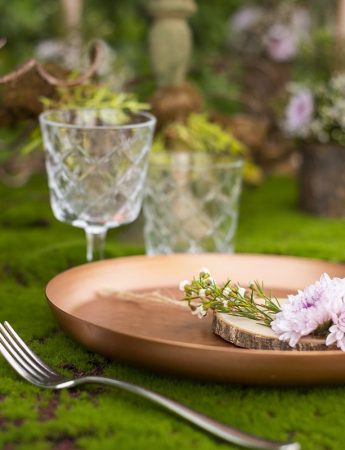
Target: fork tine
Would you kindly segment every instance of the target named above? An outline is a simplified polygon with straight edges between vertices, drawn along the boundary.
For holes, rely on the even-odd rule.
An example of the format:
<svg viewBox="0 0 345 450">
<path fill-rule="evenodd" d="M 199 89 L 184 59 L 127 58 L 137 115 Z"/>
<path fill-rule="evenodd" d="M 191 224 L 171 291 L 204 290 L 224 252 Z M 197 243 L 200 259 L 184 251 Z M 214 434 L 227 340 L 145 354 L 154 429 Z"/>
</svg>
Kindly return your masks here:
<svg viewBox="0 0 345 450">
<path fill-rule="evenodd" d="M 45 377 L 48 375 L 46 371 L 42 369 L 35 359 L 27 355 L 23 350 L 17 343 L 10 334 L 0 322 L 0 333 L 6 340 L 11 346 L 14 351 L 16 351 L 17 355 L 31 367 L 32 369 Z"/>
<path fill-rule="evenodd" d="M 58 377 L 61 376 L 42 361 L 27 345 L 20 337 L 15 331 L 10 324 L 6 321 L 5 320 L 4 325 L 4 326 L 11 336 L 26 354 L 36 361 L 36 363 L 50 375 L 54 375 Z"/>
<path fill-rule="evenodd" d="M 8 362 L 12 365 L 13 368 L 18 371 L 20 375 L 32 382 L 41 383 L 42 379 L 41 375 L 36 372 L 21 359 L 16 352 L 6 340 L 1 333 L 0 335 L 0 342 L 1 346 L 5 351 L 3 354 L 6 358 Z"/>
<path fill-rule="evenodd" d="M 34 384 L 37 384 L 37 380 L 32 378 L 30 374 L 15 360 L 2 344 L 0 342 L 0 351 L 3 356 L 7 361 L 12 368 L 23 378 L 28 381 L 29 381 Z"/>
</svg>

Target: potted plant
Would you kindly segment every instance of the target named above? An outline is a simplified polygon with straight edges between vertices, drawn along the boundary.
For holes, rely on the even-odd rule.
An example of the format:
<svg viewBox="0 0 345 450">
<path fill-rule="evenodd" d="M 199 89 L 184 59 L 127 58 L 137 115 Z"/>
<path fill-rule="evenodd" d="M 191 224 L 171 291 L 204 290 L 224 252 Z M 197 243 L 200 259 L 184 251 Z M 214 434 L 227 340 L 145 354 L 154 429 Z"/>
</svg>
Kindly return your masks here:
<svg viewBox="0 0 345 450">
<path fill-rule="evenodd" d="M 294 84 L 289 87 L 289 97 L 285 111 L 282 125 L 287 135 L 297 139 L 301 150 L 302 160 L 299 176 L 300 202 L 303 209 L 308 212 L 318 215 L 333 217 L 341 217 L 345 216 L 345 75 L 335 75 L 324 81 Z"/>
</svg>

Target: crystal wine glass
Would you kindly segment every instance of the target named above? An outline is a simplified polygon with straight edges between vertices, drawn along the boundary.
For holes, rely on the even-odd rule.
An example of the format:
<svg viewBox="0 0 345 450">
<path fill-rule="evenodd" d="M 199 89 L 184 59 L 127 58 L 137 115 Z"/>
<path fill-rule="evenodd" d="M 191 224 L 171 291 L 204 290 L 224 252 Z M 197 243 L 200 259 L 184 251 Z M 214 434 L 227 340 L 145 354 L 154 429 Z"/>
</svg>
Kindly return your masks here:
<svg viewBox="0 0 345 450">
<path fill-rule="evenodd" d="M 107 230 L 134 221 L 138 216 L 142 203 L 144 182 L 147 174 L 148 156 L 156 120 L 152 115 L 146 112 L 131 113 L 123 110 L 107 109 L 75 109 L 73 110 L 51 110 L 40 114 L 40 122 L 46 154 L 46 164 L 52 209 L 57 220 L 85 229 L 87 242 L 87 260 L 102 259 Z"/>
</svg>

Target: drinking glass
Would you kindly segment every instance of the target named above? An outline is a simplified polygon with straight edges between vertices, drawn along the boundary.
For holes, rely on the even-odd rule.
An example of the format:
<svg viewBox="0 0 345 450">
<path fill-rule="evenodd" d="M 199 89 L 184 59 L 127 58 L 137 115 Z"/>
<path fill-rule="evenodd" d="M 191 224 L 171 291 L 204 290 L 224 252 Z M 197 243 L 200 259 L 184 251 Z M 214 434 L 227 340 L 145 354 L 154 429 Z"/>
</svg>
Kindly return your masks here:
<svg viewBox="0 0 345 450">
<path fill-rule="evenodd" d="M 200 153 L 177 152 L 172 154 L 152 155 L 147 182 L 143 209 L 145 218 L 144 235 L 147 255 L 178 253 L 226 252 L 233 252 L 238 218 L 238 210 L 242 181 L 242 169 L 243 161 L 227 159 L 219 161 L 207 155 Z"/>
<path fill-rule="evenodd" d="M 147 158 L 151 143 L 156 120 L 152 115 L 146 112 L 131 113 L 123 110 L 107 109 L 74 109 L 72 110 L 51 110 L 40 114 L 40 122 L 46 154 L 46 166 L 50 191 L 51 207 L 56 218 L 61 221 L 85 229 L 87 244 L 87 260 L 102 259 L 104 255 L 104 245 L 108 229 L 132 222 L 137 218 L 141 207 L 148 162 Z"/>
</svg>

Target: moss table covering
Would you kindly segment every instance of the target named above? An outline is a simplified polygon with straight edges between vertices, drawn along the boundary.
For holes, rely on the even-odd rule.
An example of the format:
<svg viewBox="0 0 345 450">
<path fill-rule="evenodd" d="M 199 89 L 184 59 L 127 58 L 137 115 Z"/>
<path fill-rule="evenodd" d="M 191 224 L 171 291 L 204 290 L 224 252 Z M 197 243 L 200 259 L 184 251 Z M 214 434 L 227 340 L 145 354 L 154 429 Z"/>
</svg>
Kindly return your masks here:
<svg viewBox="0 0 345 450">
<path fill-rule="evenodd" d="M 213 417 L 243 430 L 276 440 L 297 439 L 305 450 L 343 450 L 345 446 L 345 387 L 339 386 L 300 388 L 263 388 L 202 382 L 160 375 L 107 360 L 99 355 L 87 351 L 60 331 L 45 301 L 44 289 L 48 280 L 65 269 L 85 262 L 84 236 L 82 231 L 56 221 L 50 211 L 46 181 L 43 177 L 35 177 L 23 188 L 0 187 L 0 297 L 0 318 L 10 322 L 41 357 L 67 375 L 94 374 L 116 377 L 148 387 Z M 53 449 L 57 450 L 90 449 L 100 450 L 193 449 L 206 450 L 237 447 L 220 442 L 146 401 L 117 389 L 90 385 L 76 390 L 56 392 L 41 390 L 21 380 L 1 357 L 0 362 L 0 448 L 6 450 L 21 449 L 34 450 Z M 293 180 L 286 178 L 271 178 L 259 188 L 244 190 L 236 251 L 295 255 L 339 261 L 345 260 L 345 220 L 321 219 L 306 215 L 297 210 L 296 188 Z M 143 247 L 124 238 L 124 232 L 110 232 L 107 244 L 107 258 L 142 253 Z"/>
</svg>

